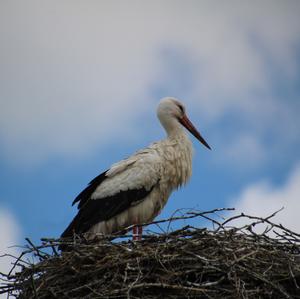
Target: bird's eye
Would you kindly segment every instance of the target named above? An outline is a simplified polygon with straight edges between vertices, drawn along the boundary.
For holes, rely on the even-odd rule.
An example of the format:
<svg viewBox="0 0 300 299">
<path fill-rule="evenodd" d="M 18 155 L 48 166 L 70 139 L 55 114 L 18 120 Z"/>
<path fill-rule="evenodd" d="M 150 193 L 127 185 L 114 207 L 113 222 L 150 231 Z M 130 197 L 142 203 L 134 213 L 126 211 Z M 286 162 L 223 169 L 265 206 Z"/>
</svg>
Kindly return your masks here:
<svg viewBox="0 0 300 299">
<path fill-rule="evenodd" d="M 178 106 L 182 113 L 184 113 L 184 109 L 182 105 L 178 105 Z"/>
</svg>

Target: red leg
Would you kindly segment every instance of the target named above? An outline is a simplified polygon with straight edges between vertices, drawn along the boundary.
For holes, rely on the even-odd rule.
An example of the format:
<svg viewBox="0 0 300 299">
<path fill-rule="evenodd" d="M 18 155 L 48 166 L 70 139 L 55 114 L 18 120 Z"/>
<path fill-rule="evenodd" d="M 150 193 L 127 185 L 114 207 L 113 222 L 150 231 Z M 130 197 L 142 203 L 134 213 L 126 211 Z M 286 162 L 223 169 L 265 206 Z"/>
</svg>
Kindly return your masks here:
<svg viewBox="0 0 300 299">
<path fill-rule="evenodd" d="M 134 226 L 133 229 L 133 241 L 141 240 L 142 238 L 143 227 L 141 226 Z"/>
<path fill-rule="evenodd" d="M 136 227 L 138 228 L 138 240 L 141 240 L 142 239 L 143 227 L 141 226 Z"/>
<path fill-rule="evenodd" d="M 138 228 L 139 227 L 135 226 L 133 228 L 133 241 L 139 240 L 138 239 Z"/>
</svg>

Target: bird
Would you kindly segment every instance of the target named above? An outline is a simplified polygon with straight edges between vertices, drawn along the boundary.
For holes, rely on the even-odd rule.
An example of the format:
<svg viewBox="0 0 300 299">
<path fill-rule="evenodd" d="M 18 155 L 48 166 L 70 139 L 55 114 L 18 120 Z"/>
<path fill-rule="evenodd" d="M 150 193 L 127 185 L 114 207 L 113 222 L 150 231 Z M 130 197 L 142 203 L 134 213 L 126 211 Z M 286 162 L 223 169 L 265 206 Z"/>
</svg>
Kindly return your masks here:
<svg viewBox="0 0 300 299">
<path fill-rule="evenodd" d="M 177 99 L 173 97 L 166 97 L 160 100 L 157 110 L 157 116 L 166 133 L 166 138 L 151 144 L 146 148 L 138 151 L 131 156 L 114 164 L 108 169 L 93 179 L 87 186 L 74 200 L 72 205 L 78 203 L 78 213 L 61 235 L 61 238 L 67 238 L 77 234 L 82 234 L 91 238 L 98 234 L 111 235 L 128 230 L 133 227 L 133 240 L 140 240 L 142 235 L 142 224 L 151 222 L 161 212 L 173 190 L 178 188 L 187 183 L 192 173 L 192 163 L 193 147 L 184 127 L 207 148 L 212 149 L 189 119 L 184 105 Z"/>
</svg>

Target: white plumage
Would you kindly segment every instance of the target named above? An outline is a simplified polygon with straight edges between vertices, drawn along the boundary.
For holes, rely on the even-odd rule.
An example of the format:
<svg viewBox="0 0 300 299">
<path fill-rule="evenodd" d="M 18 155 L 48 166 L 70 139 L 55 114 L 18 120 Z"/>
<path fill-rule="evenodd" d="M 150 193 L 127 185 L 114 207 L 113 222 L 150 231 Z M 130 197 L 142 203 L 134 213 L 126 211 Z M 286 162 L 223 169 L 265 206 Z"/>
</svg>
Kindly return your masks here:
<svg viewBox="0 0 300 299">
<path fill-rule="evenodd" d="M 184 107 L 177 99 L 168 97 L 161 100 L 157 110 L 157 114 L 160 121 L 167 133 L 167 137 L 134 154 L 130 157 L 112 165 L 108 170 L 97 177 L 77 196 L 73 203 L 78 202 L 79 212 L 61 236 L 66 238 L 74 233 L 85 233 L 92 236 L 97 233 L 112 234 L 121 231 L 132 225 L 145 223 L 154 219 L 160 212 L 166 203 L 172 191 L 188 181 L 192 171 L 192 144 L 183 127 L 185 127 L 200 141 L 207 147 L 211 148 L 205 141 L 186 116 Z"/>
</svg>

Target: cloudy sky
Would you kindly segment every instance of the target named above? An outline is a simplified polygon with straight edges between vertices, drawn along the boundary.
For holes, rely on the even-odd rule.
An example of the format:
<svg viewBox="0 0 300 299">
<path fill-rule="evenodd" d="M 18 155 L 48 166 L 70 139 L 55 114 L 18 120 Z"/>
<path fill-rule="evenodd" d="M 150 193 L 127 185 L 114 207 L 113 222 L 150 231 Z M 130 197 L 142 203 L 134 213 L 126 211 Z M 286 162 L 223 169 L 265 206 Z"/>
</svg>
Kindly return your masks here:
<svg viewBox="0 0 300 299">
<path fill-rule="evenodd" d="M 0 6 L 0 252 L 6 251 L 9 245 L 24 244 L 24 237 L 29 237 L 36 242 L 42 237 L 58 237 L 77 211 L 70 203 L 91 179 L 117 161 L 154 141 L 164 137 L 164 133 L 156 117 L 156 107 L 160 98 L 170 95 L 177 97 L 186 104 L 189 115 L 214 150 L 209 151 L 194 140 L 195 153 L 192 178 L 185 188 L 173 194 L 161 217 L 167 217 L 178 208 L 195 208 L 205 210 L 228 206 L 257 215 L 265 215 L 283 206 L 285 210 L 279 215 L 278 221 L 300 231 L 300 219 L 297 214 L 300 207 L 300 159 L 299 155 L 300 137 L 300 44 L 299 1 L 97 1 L 30 1 L 2 0 Z"/>
</svg>

